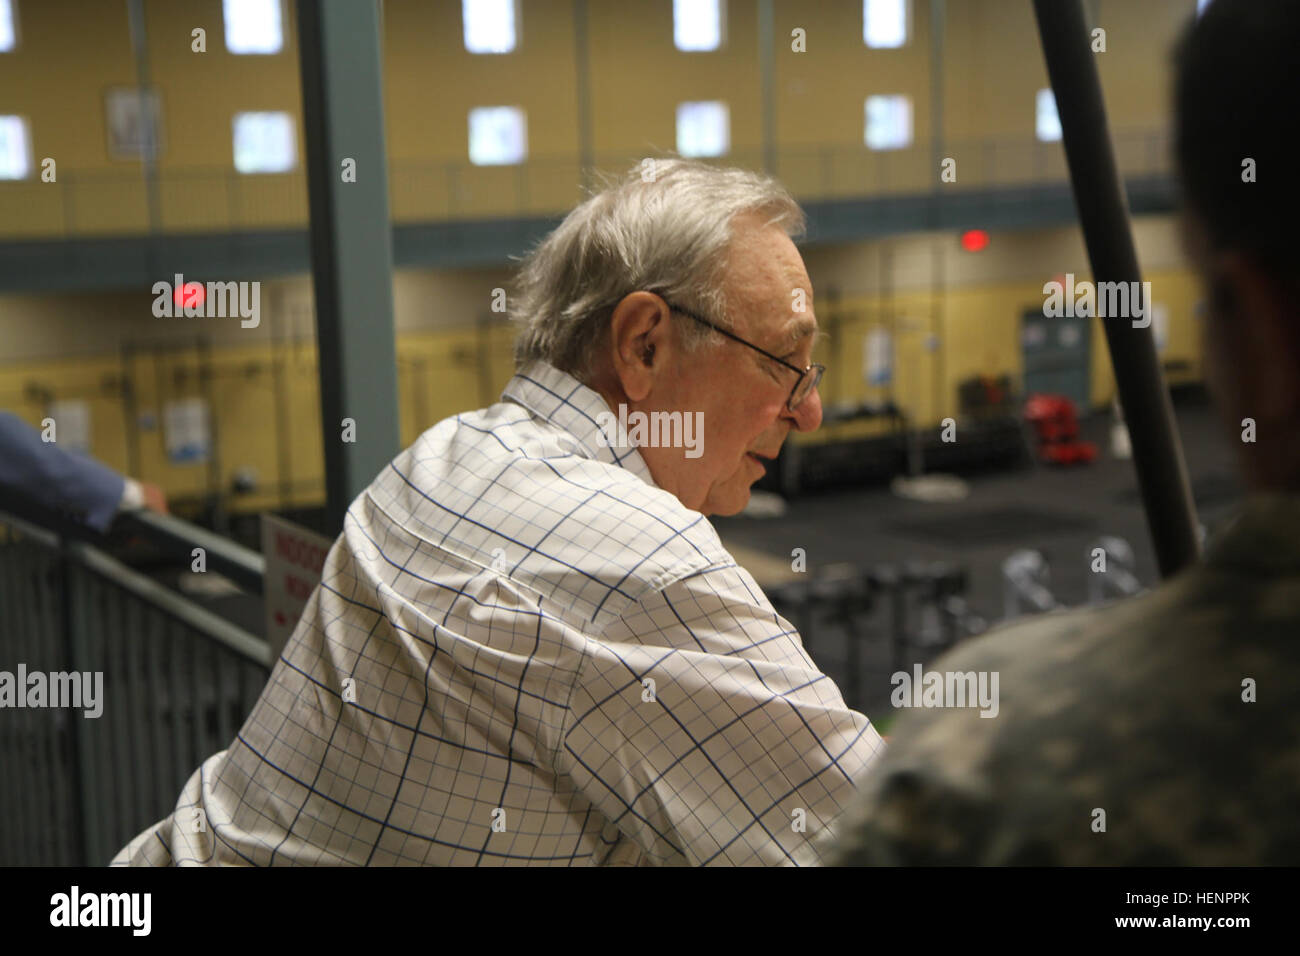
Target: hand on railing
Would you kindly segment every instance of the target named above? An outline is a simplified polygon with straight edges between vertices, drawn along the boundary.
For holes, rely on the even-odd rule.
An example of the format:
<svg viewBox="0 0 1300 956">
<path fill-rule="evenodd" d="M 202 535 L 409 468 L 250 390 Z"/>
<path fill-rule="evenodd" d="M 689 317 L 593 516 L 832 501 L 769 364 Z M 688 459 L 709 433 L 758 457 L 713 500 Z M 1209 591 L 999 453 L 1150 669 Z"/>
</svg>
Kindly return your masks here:
<svg viewBox="0 0 1300 956">
<path fill-rule="evenodd" d="M 158 485 L 140 481 L 126 476 L 121 499 L 117 509 L 118 514 L 134 512 L 147 509 L 161 514 L 169 514 L 165 493 Z"/>
<path fill-rule="evenodd" d="M 165 493 L 158 485 L 143 482 L 141 486 L 144 496 L 144 506 L 148 509 L 164 515 L 169 513 Z"/>
</svg>

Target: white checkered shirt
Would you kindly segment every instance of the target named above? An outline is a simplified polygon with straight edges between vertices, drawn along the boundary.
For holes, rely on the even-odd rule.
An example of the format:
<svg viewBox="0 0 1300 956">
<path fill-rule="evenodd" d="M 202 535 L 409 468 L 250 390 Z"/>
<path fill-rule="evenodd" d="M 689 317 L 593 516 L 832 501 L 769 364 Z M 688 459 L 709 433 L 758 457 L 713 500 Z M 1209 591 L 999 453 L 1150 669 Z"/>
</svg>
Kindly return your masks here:
<svg viewBox="0 0 1300 956">
<path fill-rule="evenodd" d="M 172 815 L 134 839 L 113 864 L 540 864 L 782 864 L 808 861 L 807 846 L 850 801 L 860 778 L 884 745 L 866 717 L 847 708 L 835 684 L 813 664 L 793 627 L 776 613 L 750 574 L 727 553 L 708 520 L 656 486 L 639 451 L 605 447 L 595 417 L 609 408 L 597 393 L 549 365 L 536 364 L 513 377 L 498 405 L 444 421 L 421 435 L 352 504 L 317 587 L 253 711 L 228 749 L 207 760 L 189 780 Z"/>
</svg>

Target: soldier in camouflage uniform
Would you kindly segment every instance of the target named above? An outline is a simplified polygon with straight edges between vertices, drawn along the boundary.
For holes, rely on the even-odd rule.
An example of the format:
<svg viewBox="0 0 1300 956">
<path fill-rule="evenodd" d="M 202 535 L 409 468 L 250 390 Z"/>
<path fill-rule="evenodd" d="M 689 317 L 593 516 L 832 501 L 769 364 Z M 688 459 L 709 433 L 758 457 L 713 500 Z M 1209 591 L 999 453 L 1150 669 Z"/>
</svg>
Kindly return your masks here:
<svg viewBox="0 0 1300 956">
<path fill-rule="evenodd" d="M 999 672 L 1000 706 L 995 717 L 983 718 L 975 707 L 905 711 L 884 756 L 863 781 L 861 799 L 815 849 L 831 864 L 999 864 L 1260 865 L 1300 863 L 1300 441 L 1300 300 L 1292 232 L 1300 218 L 1296 175 L 1284 143 L 1300 84 L 1290 62 L 1300 43 L 1300 5 L 1293 0 L 1215 0 L 1181 43 L 1176 58 L 1176 152 L 1183 191 L 1188 252 L 1209 289 L 1205 349 L 1211 390 L 1232 434 L 1251 493 L 1236 520 L 1216 535 L 1202 560 L 1150 593 L 1099 609 L 1058 612 L 1017 623 L 965 645 L 930 666 L 936 672 Z M 1245 418 L 1254 419 L 1255 441 L 1241 441 Z"/>
</svg>

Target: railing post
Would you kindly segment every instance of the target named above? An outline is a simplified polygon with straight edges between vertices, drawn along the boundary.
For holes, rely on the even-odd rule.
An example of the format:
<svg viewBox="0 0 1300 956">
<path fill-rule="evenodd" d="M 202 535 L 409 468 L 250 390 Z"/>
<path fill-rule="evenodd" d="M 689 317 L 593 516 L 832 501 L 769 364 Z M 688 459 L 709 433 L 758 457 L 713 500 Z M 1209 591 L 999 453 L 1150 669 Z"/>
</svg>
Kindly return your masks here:
<svg viewBox="0 0 1300 956">
<path fill-rule="evenodd" d="M 84 768 L 87 757 L 87 749 L 84 735 L 81 730 L 79 721 L 85 718 L 80 713 L 69 714 L 67 726 L 70 737 L 72 759 L 70 767 L 74 831 L 71 842 L 77 848 L 78 858 L 70 862 L 74 865 L 85 866 L 94 865 L 90 859 L 87 820 L 90 798 L 85 782 Z M 60 534 L 57 561 L 60 625 L 67 670 L 71 673 L 81 672 L 74 624 L 75 600 L 73 595 L 72 564 L 67 538 Z"/>
</svg>

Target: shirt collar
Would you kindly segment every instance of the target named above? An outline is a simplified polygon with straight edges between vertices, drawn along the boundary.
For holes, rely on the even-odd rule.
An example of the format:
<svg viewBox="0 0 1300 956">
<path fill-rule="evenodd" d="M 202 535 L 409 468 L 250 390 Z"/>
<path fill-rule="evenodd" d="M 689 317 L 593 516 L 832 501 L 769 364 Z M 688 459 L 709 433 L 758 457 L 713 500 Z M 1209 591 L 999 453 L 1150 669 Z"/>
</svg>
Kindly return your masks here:
<svg viewBox="0 0 1300 956">
<path fill-rule="evenodd" d="M 545 362 L 537 361 L 518 371 L 502 391 L 502 399 L 516 403 L 575 438 L 583 456 L 625 468 L 652 486 L 657 487 L 643 458 L 635 447 L 611 447 L 600 424 L 602 415 L 614 415 L 608 404 L 601 395 L 572 376 Z"/>
</svg>

